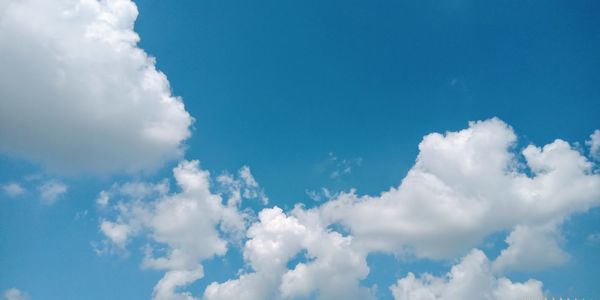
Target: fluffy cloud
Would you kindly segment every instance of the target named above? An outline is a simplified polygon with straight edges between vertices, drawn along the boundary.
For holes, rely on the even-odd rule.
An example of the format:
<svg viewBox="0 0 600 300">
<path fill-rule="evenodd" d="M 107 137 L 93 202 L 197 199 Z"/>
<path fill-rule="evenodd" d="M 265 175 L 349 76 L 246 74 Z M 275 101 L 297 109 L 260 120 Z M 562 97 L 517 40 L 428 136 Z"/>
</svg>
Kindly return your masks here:
<svg viewBox="0 0 600 300">
<path fill-rule="evenodd" d="M 534 227 L 519 225 L 510 233 L 506 240 L 509 246 L 501 252 L 500 256 L 494 261 L 493 266 L 495 270 L 503 272 L 517 270 L 538 270 L 546 267 L 564 264 L 568 261 L 569 257 L 567 253 L 561 249 L 561 242 L 562 238 L 558 229 L 552 224 L 548 224 Z"/>
<path fill-rule="evenodd" d="M 425 274 L 417 278 L 411 273 L 390 287 L 395 300 L 450 300 L 473 299 L 500 300 L 535 299 L 542 299 L 542 283 L 535 280 L 529 280 L 524 283 L 514 283 L 505 277 L 499 278 L 492 273 L 489 260 L 481 250 L 474 250 L 453 267 L 445 277 L 436 277 L 429 274 Z"/>
<path fill-rule="evenodd" d="M 101 207 L 105 207 L 109 204 L 110 198 L 109 194 L 105 191 L 101 191 L 98 196 L 96 200 L 96 203 Z"/>
<path fill-rule="evenodd" d="M 427 135 L 419 146 L 420 152 L 416 162 L 399 186 L 377 196 L 358 196 L 353 192 L 342 194 L 318 207 L 308 209 L 298 206 L 287 215 L 278 208 L 262 210 L 259 221 L 250 227 L 244 249 L 244 259 L 254 271 L 223 283 L 212 283 L 205 291 L 206 299 L 226 299 L 239 294 L 244 299 L 279 299 L 304 297 L 316 295 L 321 299 L 369 298 L 368 290 L 360 286 L 360 280 L 366 277 L 369 270 L 364 258 L 370 253 L 380 252 L 437 259 L 451 259 L 465 254 L 490 234 L 511 230 L 506 240 L 508 248 L 491 264 L 482 252 L 474 251 L 452 270 L 448 278 L 438 279 L 428 276 L 418 280 L 411 274 L 392 289 L 401 299 L 481 299 L 476 294 L 487 295 L 489 299 L 515 299 L 522 295 L 540 295 L 541 283 L 534 281 L 516 285 L 505 278 L 496 278 L 495 272 L 537 270 L 564 263 L 569 257 L 561 248 L 560 223 L 572 213 L 585 211 L 600 202 L 600 175 L 593 173 L 593 164 L 565 141 L 557 140 L 543 147 L 528 146 L 519 153 L 515 151 L 516 135 L 508 125 L 497 119 L 490 120 L 470 123 L 469 128 L 460 131 Z M 301 251 L 306 251 L 306 261 L 286 268 Z M 349 231 L 345 236 L 332 229 L 340 224 Z"/>
<path fill-rule="evenodd" d="M 10 288 L 3 293 L 3 296 L 5 300 L 28 300 L 29 298 L 29 296 L 25 293 L 15 288 Z"/>
<path fill-rule="evenodd" d="M 54 180 L 50 180 L 41 184 L 38 189 L 42 203 L 47 204 L 53 204 L 61 196 L 66 193 L 68 189 L 67 185 L 61 182 Z"/>
<path fill-rule="evenodd" d="M 8 183 L 1 186 L 2 191 L 7 195 L 11 197 L 16 197 L 24 194 L 25 190 L 20 184 L 12 182 L 13 183 Z"/>
<path fill-rule="evenodd" d="M 260 189 L 245 167 L 235 176 L 226 174 L 216 178 L 223 194 L 214 194 L 210 189 L 208 172 L 200 170 L 196 162 L 184 162 L 174 169 L 175 178 L 182 191 L 173 195 L 153 185 L 132 184 L 115 187 L 131 201 L 119 201 L 114 192 L 105 195 L 117 212 L 115 219 L 101 221 L 101 229 L 116 247 L 124 247 L 132 237 L 146 231 L 154 244 L 167 246 L 166 255 L 156 258 L 152 246 L 146 252 L 144 267 L 166 270 L 166 274 L 155 288 L 155 299 L 189 299 L 194 296 L 176 291 L 203 276 L 201 261 L 215 255 L 223 255 L 227 249 L 227 237 L 236 237 L 243 242 L 243 257 L 247 267 L 237 278 L 210 284 L 203 293 L 205 299 L 288 299 L 316 297 L 320 299 L 367 299 L 373 297 L 372 291 L 360 283 L 370 274 L 366 258 L 371 253 L 385 253 L 435 259 L 453 259 L 464 255 L 481 243 L 485 237 L 500 232 L 510 232 L 506 238 L 507 248 L 492 262 L 479 250 L 472 251 L 444 277 L 408 275 L 391 288 L 399 299 L 481 299 L 476 295 L 486 295 L 487 299 L 516 299 L 522 296 L 541 296 L 541 283 L 533 280 L 515 284 L 500 274 L 514 270 L 531 271 L 559 265 L 567 261 L 568 255 L 562 248 L 561 223 L 572 214 L 586 211 L 600 202 L 600 178 L 593 163 L 566 142 L 559 139 L 541 148 L 531 144 L 520 151 L 516 149 L 516 136 L 511 127 L 497 119 L 471 123 L 464 130 L 442 134 L 436 133 L 425 136 L 419 147 L 420 152 L 415 163 L 399 186 L 375 196 L 359 196 L 354 191 L 340 194 L 319 206 L 308 209 L 299 204 L 288 213 L 276 207 L 260 210 L 258 219 L 245 231 L 245 219 L 238 209 L 242 198 L 260 198 Z M 142 200 L 149 194 L 158 194 L 153 201 Z"/>
<path fill-rule="evenodd" d="M 586 143 L 590 148 L 590 156 L 597 160 L 600 160 L 600 130 L 595 130 L 593 134 L 590 137 L 590 141 L 589 139 Z"/>
<path fill-rule="evenodd" d="M 200 169 L 198 161 L 183 161 L 173 171 L 175 180 L 181 191 L 174 193 L 169 192 L 169 185 L 166 180 L 155 184 L 138 182 L 115 185 L 110 189 L 101 193 L 98 202 L 107 210 L 112 210 L 114 214 L 113 220 L 101 219 L 100 230 L 108 239 L 96 249 L 100 252 L 110 252 L 115 249 L 101 247 L 114 247 L 118 250 L 124 250 L 130 241 L 137 236 L 148 237 L 143 267 L 167 272 L 154 288 L 153 298 L 157 300 L 194 299 L 192 294 L 177 291 L 203 277 L 202 261 L 217 255 L 225 255 L 229 242 L 235 242 L 238 237 L 242 236 L 246 226 L 246 217 L 239 209 L 245 194 L 251 197 L 256 195 L 252 192 L 237 194 L 240 190 L 230 188 L 232 184 L 243 191 L 249 190 L 256 191 L 261 189 L 253 178 L 249 168 L 243 167 L 239 173 L 239 177 L 229 176 L 226 183 L 221 184 L 220 188 L 229 192 L 221 194 L 212 192 L 210 173 Z"/>
<path fill-rule="evenodd" d="M 519 229 L 508 242 L 517 245 L 520 226 L 535 227 L 561 223 L 566 217 L 575 212 L 582 212 L 598 204 L 600 200 L 600 176 L 592 172 L 593 164 L 565 141 L 557 140 L 541 148 L 531 145 L 525 148 L 520 154 L 513 152 L 516 136 L 510 127 L 498 119 L 470 123 L 469 129 L 443 134 L 434 133 L 425 137 L 419 146 L 420 153 L 415 164 L 397 188 L 393 188 L 377 197 L 358 196 L 353 193 L 344 194 L 318 208 L 325 223 L 340 223 L 349 229 L 359 247 L 365 251 L 381 251 L 395 253 L 410 253 L 420 257 L 439 259 L 455 257 L 478 245 L 484 237 L 499 231 Z M 544 260 L 555 265 L 557 258 Z M 536 267 L 542 267 L 541 260 Z M 537 250 L 530 246 L 527 250 Z"/>
<path fill-rule="evenodd" d="M 157 167 L 164 161 L 180 157 L 183 151 L 182 142 L 190 136 L 189 128 L 193 120 L 184 108 L 182 101 L 172 95 L 166 76 L 155 69 L 155 61 L 137 46 L 139 38 L 132 28 L 138 13 L 135 4 L 128 0 L 62 0 L 49 2 L 42 0 L 1 0 L 0 8 L 0 99 L 0 151 L 9 155 L 39 162 L 54 170 L 65 172 L 87 172 L 94 173 L 147 170 Z"/>
<path fill-rule="evenodd" d="M 208 286 L 204 295 L 206 299 L 289 299 L 306 298 L 316 293 L 323 299 L 368 299 L 372 296 L 367 289 L 359 287 L 358 282 L 366 277 L 369 271 L 364 253 L 356 252 L 352 247 L 350 238 L 324 228 L 316 214 L 297 208 L 292 215 L 286 215 L 279 207 L 262 210 L 259 215 L 259 221 L 247 230 L 249 239 L 244 246 L 244 258 L 250 265 L 254 272 L 241 275 L 240 278 L 221 283 L 213 283 Z M 293 269 L 288 270 L 287 265 L 304 250 L 307 262 L 298 262 Z"/>
</svg>

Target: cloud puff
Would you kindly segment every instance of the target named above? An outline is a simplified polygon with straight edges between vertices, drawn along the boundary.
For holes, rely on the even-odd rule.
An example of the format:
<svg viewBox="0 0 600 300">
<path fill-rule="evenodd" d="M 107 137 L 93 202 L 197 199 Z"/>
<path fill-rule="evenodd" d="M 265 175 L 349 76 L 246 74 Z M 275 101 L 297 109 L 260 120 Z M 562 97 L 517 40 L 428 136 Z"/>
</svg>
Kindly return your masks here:
<svg viewBox="0 0 600 300">
<path fill-rule="evenodd" d="M 451 270 L 446 276 L 436 277 L 426 273 L 417 279 L 412 272 L 390 287 L 395 300 L 451 300 L 474 299 L 501 300 L 534 299 L 542 299 L 542 283 L 535 280 L 529 280 L 524 283 L 514 283 L 505 277 L 499 278 L 492 273 L 489 260 L 481 250 L 473 250 L 457 264 L 453 266 Z"/>
<path fill-rule="evenodd" d="M 1 186 L 2 191 L 7 195 L 11 197 L 16 197 L 24 194 L 25 190 L 20 184 L 12 182 L 13 183 L 8 183 Z"/>
<path fill-rule="evenodd" d="M 496 232 L 507 230 L 516 230 L 508 242 L 516 245 L 520 233 L 526 228 L 559 224 L 572 213 L 584 211 L 600 203 L 600 175 L 592 173 L 593 164 L 565 141 L 557 140 L 543 147 L 528 146 L 519 154 L 514 151 L 516 136 L 510 127 L 497 118 L 481 122 L 471 122 L 469 128 L 460 131 L 427 135 L 419 145 L 420 152 L 416 162 L 400 185 L 376 197 L 358 196 L 353 193 L 344 194 L 318 208 L 326 223 L 338 223 L 348 228 L 358 244 L 366 251 L 381 251 L 393 253 L 409 253 L 421 257 L 439 259 L 455 257 L 478 245 L 484 237 Z M 543 260 L 554 265 L 556 258 Z M 541 256 L 551 254 L 539 248 Z M 534 232 L 547 235 L 547 230 Z M 537 250 L 534 246 L 527 250 Z"/>
<path fill-rule="evenodd" d="M 494 261 L 493 266 L 495 270 L 504 272 L 508 271 L 521 270 L 531 271 L 545 268 L 550 266 L 561 265 L 567 262 L 569 258 L 568 254 L 561 248 L 561 244 L 562 238 L 558 229 L 554 224 L 547 224 L 539 226 L 528 226 L 518 225 L 509 235 L 506 240 L 509 246 L 501 252 L 500 256 Z"/>
<path fill-rule="evenodd" d="M 244 258 L 255 272 L 243 274 L 239 278 L 222 283 L 211 283 L 205 291 L 204 297 L 211 300 L 224 299 L 289 299 L 306 298 L 317 292 L 323 299 L 368 299 L 372 296 L 369 290 L 359 287 L 358 282 L 366 277 L 369 271 L 364 253 L 356 252 L 352 247 L 350 237 L 345 237 L 322 226 L 316 214 L 298 208 L 293 215 L 286 215 L 279 207 L 262 210 L 259 215 L 259 222 L 253 224 L 248 230 L 248 239 L 244 248 Z M 307 261 L 297 263 L 291 270 L 287 269 L 288 262 L 305 249 Z"/>
<path fill-rule="evenodd" d="M 53 204 L 61 196 L 66 193 L 68 189 L 67 185 L 61 182 L 54 180 L 50 180 L 41 184 L 38 189 L 42 203 L 47 204 Z"/>
<path fill-rule="evenodd" d="M 600 130 L 595 130 L 593 134 L 591 135 L 590 136 L 590 140 L 586 141 L 586 144 L 589 145 L 590 149 L 590 156 L 597 160 L 600 160 Z"/>
<path fill-rule="evenodd" d="M 172 95 L 166 76 L 155 69 L 155 61 L 137 46 L 139 39 L 133 28 L 138 11 L 134 3 L 128 0 L 62 0 L 49 2 L 42 0 L 1 0 L 0 8 L 0 99 L 0 151 L 9 155 L 39 162 L 56 171 L 97 173 L 148 170 L 161 165 L 164 161 L 180 157 L 183 151 L 182 142 L 190 136 L 190 126 L 193 121 L 180 99 Z"/>
<path fill-rule="evenodd" d="M 210 173 L 200 168 L 198 161 L 182 161 L 173 171 L 175 180 L 181 191 L 174 193 L 169 192 L 168 182 L 164 181 L 154 184 L 138 182 L 115 185 L 110 189 L 101 193 L 98 201 L 105 210 L 112 210 L 115 214 L 112 220 L 102 219 L 100 223 L 100 229 L 107 239 L 101 247 L 115 247 L 119 250 L 124 250 L 129 242 L 136 236 L 148 236 L 148 245 L 142 267 L 167 271 L 154 288 L 153 298 L 157 300 L 194 299 L 189 293 L 177 290 L 203 277 L 202 261 L 211 257 L 225 254 L 229 243 L 242 236 L 246 227 L 246 216 L 239 209 L 243 199 L 259 197 L 256 193 L 260 188 L 247 167 L 241 169 L 238 177 L 228 175 L 221 187 L 225 194 L 212 193 Z M 110 252 L 111 249 L 97 248 L 99 252 Z"/>
<path fill-rule="evenodd" d="M 15 288 L 11 288 L 5 291 L 4 290 L 3 296 L 5 300 L 28 300 L 29 298 L 29 296 L 25 293 Z"/>
</svg>

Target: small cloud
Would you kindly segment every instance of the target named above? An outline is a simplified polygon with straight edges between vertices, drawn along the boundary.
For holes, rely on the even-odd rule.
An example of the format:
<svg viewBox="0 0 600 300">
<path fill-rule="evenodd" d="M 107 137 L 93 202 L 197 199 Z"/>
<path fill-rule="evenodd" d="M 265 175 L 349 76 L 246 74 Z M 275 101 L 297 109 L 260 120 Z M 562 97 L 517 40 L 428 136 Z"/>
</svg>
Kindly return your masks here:
<svg viewBox="0 0 600 300">
<path fill-rule="evenodd" d="M 11 197 L 15 197 L 23 195 L 25 192 L 25 190 L 20 184 L 16 183 L 9 183 L 2 186 L 2 191 L 7 195 Z"/>
<path fill-rule="evenodd" d="M 322 200 L 321 197 L 320 193 L 317 192 L 313 190 L 306 190 L 305 192 L 310 199 L 316 202 L 320 202 Z"/>
<path fill-rule="evenodd" d="M 345 175 L 351 174 L 354 167 L 358 167 L 362 165 L 362 159 L 361 157 L 350 159 L 342 159 L 337 156 L 332 152 L 328 152 L 328 159 L 326 165 L 328 165 L 329 173 L 329 177 L 332 179 L 339 179 Z"/>
<path fill-rule="evenodd" d="M 590 148 L 590 152 L 589 152 L 591 157 L 597 160 L 600 160 L 600 130 L 595 130 L 593 134 L 590 135 L 590 140 L 586 141 L 586 146 L 587 144 Z"/>
<path fill-rule="evenodd" d="M 112 242 L 119 247 L 123 249 L 127 242 L 131 232 L 132 232 L 132 228 L 127 224 L 114 223 L 109 221 L 103 220 L 100 225 L 101 232 L 105 234 L 110 240 Z"/>
<path fill-rule="evenodd" d="M 333 192 L 327 188 L 326 187 L 322 187 L 320 191 L 308 190 L 304 191 L 310 199 L 317 202 L 331 200 L 329 199 L 336 198 L 339 194 L 339 192 Z"/>
<path fill-rule="evenodd" d="M 108 205 L 110 198 L 109 193 L 105 191 L 101 191 L 99 194 L 98 198 L 96 199 L 96 203 L 101 207 L 105 207 Z"/>
<path fill-rule="evenodd" d="M 11 288 L 5 291 L 4 290 L 3 296 L 5 300 L 28 300 L 29 298 L 28 294 L 19 290 L 20 289 L 13 288 Z"/>
<path fill-rule="evenodd" d="M 595 245 L 600 244 L 600 232 L 596 232 L 596 233 L 589 234 L 587 237 L 587 242 L 590 244 Z"/>
<path fill-rule="evenodd" d="M 264 191 L 254 177 L 249 167 L 244 165 L 238 172 L 237 177 L 228 173 L 224 173 L 217 177 L 217 182 L 224 193 L 228 195 L 227 203 L 231 206 L 236 206 L 240 205 L 243 199 L 254 200 L 259 200 L 263 205 L 267 205 L 269 200 Z"/>
<path fill-rule="evenodd" d="M 78 221 L 79 220 L 86 218 L 88 214 L 88 210 L 86 209 L 87 210 L 79 211 L 75 214 L 74 220 Z"/>
<path fill-rule="evenodd" d="M 64 183 L 54 180 L 50 180 L 39 186 L 38 189 L 41 199 L 44 204 L 52 204 L 61 196 L 67 192 L 68 188 Z"/>
</svg>

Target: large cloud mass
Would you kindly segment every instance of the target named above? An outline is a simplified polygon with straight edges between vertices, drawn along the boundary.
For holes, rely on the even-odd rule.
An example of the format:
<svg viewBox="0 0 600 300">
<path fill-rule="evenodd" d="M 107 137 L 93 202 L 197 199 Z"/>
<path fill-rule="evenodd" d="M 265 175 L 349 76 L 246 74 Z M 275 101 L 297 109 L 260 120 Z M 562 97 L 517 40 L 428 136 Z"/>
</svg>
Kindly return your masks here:
<svg viewBox="0 0 600 300">
<path fill-rule="evenodd" d="M 515 270 L 529 272 L 563 264 L 570 258 L 562 247 L 561 224 L 575 213 L 584 212 L 600 203 L 600 178 L 593 163 L 567 142 L 558 140 L 542 147 L 530 145 L 519 151 L 516 147 L 516 135 L 511 127 L 496 118 L 472 123 L 464 130 L 442 134 L 435 133 L 425 136 L 419 147 L 420 152 L 414 165 L 399 186 L 375 196 L 360 196 L 352 192 L 342 194 L 320 206 L 308 209 L 299 204 L 288 213 L 277 207 L 263 209 L 255 222 L 246 229 L 243 215 L 236 209 L 244 195 L 260 200 L 262 193 L 246 168 L 242 168 L 238 176 L 220 176 L 217 181 L 230 196 L 226 204 L 222 203 L 221 196 L 210 192 L 208 174 L 194 163 L 185 162 L 175 169 L 175 177 L 183 193 L 167 196 L 162 191 L 159 200 L 150 205 L 137 201 L 115 204 L 119 213 L 115 221 L 102 221 L 101 229 L 116 248 L 123 247 L 129 239 L 143 228 L 151 231 L 152 241 L 169 246 L 169 255 L 157 259 L 147 256 L 144 266 L 168 270 L 155 289 L 156 299 L 176 299 L 193 296 L 174 292 L 176 287 L 185 286 L 203 276 L 200 261 L 214 255 L 222 255 L 226 250 L 223 228 L 233 229 L 243 243 L 243 257 L 248 267 L 235 278 L 210 284 L 203 293 L 205 299 L 292 299 L 316 297 L 320 299 L 368 299 L 376 296 L 376 290 L 360 285 L 369 273 L 367 258 L 370 253 L 387 253 L 395 255 L 447 260 L 465 256 L 445 277 L 407 275 L 390 288 L 397 299 L 518 299 L 542 296 L 542 283 L 531 279 L 523 283 L 513 282 L 503 275 Z M 486 236 L 507 231 L 506 248 L 492 261 L 482 251 L 474 249 L 481 245 Z M 147 190 L 164 191 L 166 188 L 125 185 L 118 189 L 130 195 L 148 194 Z M 109 201 L 106 194 L 101 194 L 97 203 L 105 206 Z"/>
<path fill-rule="evenodd" d="M 513 230 L 507 241 L 511 247 L 525 247 L 525 243 L 533 236 L 544 235 L 545 247 L 528 247 L 528 255 L 539 255 L 536 268 L 563 262 L 565 258 L 556 251 L 548 251 L 548 247 L 558 247 L 555 227 L 572 213 L 585 211 L 600 202 L 600 175 L 593 173 L 593 164 L 584 156 L 565 141 L 557 140 L 543 147 L 529 145 L 519 153 L 514 152 L 516 136 L 510 127 L 497 118 L 481 122 L 471 122 L 469 128 L 460 131 L 427 135 L 419 145 L 420 152 L 414 165 L 400 185 L 375 197 L 344 194 L 319 208 L 322 218 L 329 223 L 340 223 L 349 229 L 362 250 L 398 253 L 410 253 L 420 257 L 439 259 L 455 257 L 464 253 L 481 242 L 483 238 L 493 233 L 508 230 Z M 515 257 L 519 251 L 508 251 L 502 254 Z M 512 259 L 500 265 L 510 268 Z"/>
<path fill-rule="evenodd" d="M 541 283 L 533 280 L 515 284 L 501 274 L 512 270 L 532 271 L 562 264 L 569 260 L 561 245 L 560 224 L 573 213 L 586 211 L 600 202 L 600 176 L 593 171 L 593 163 L 565 141 L 557 140 L 543 147 L 528 146 L 519 153 L 515 151 L 516 136 L 511 127 L 496 118 L 485 121 L 470 123 L 469 128 L 456 132 L 428 134 L 419 145 L 420 152 L 415 164 L 399 186 L 376 196 L 359 196 L 352 192 L 341 195 L 316 208 L 308 209 L 298 206 L 287 214 L 277 208 L 262 210 L 259 220 L 248 231 L 243 257 L 254 271 L 222 283 L 212 283 L 205 291 L 206 299 L 230 299 L 235 295 L 243 299 L 291 299 L 315 295 L 322 299 L 367 299 L 372 292 L 359 284 L 368 275 L 369 269 L 365 262 L 369 253 L 386 253 L 436 259 L 452 259 L 470 253 L 442 279 L 426 275 L 417 280 L 411 273 L 391 288 L 396 299 L 518 299 L 542 296 Z M 508 245 L 496 260 L 490 262 L 481 251 L 472 249 L 480 245 L 486 236 L 505 231 L 511 232 L 506 239 Z M 306 262 L 295 262 L 292 258 L 306 250 Z M 342 225 L 347 231 L 346 236 L 332 229 Z"/>
<path fill-rule="evenodd" d="M 158 166 L 166 160 L 180 157 L 182 153 L 182 142 L 189 137 L 192 120 L 180 99 L 172 96 L 167 78 L 164 74 L 156 70 L 154 60 L 136 45 L 139 39 L 133 28 L 137 15 L 137 7 L 130 0 L 60 0 L 56 1 L 34 0 L 0 0 L 0 103 L 0 151 L 10 155 L 39 162 L 55 170 L 66 172 L 89 172 L 93 173 L 147 170 Z"/>
</svg>

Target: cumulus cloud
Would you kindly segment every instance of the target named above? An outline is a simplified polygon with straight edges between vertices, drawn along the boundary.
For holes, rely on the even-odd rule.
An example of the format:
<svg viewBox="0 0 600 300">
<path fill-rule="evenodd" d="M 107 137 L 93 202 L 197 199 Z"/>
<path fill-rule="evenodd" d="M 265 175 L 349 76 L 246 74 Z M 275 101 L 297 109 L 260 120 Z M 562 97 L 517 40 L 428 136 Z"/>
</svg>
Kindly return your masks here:
<svg viewBox="0 0 600 300">
<path fill-rule="evenodd" d="M 498 119 L 470 123 L 463 131 L 427 134 L 419 145 L 419 154 L 414 165 L 399 185 L 377 196 L 360 196 L 354 191 L 338 194 L 318 207 L 308 208 L 298 204 L 288 213 L 277 207 L 264 209 L 246 231 L 247 220 L 238 208 L 245 194 L 255 197 L 257 193 L 245 193 L 244 189 L 259 190 L 244 167 L 236 176 L 225 174 L 216 179 L 223 193 L 211 193 L 208 172 L 200 170 L 197 162 L 182 162 L 173 172 L 182 192 L 173 194 L 165 193 L 154 200 L 112 201 L 118 216 L 100 223 L 107 237 L 117 246 L 144 231 L 149 233 L 153 244 L 167 246 L 166 255 L 155 257 L 152 245 L 146 252 L 144 267 L 166 270 L 165 276 L 155 288 L 155 299 L 187 299 L 194 296 L 176 291 L 203 276 L 201 260 L 226 253 L 228 242 L 226 236 L 241 236 L 243 255 L 247 268 L 232 279 L 209 284 L 202 295 L 207 299 L 290 299 L 301 298 L 336 299 L 368 299 L 374 296 L 373 290 L 360 284 L 370 273 L 366 258 L 370 253 L 387 253 L 402 256 L 447 260 L 463 256 L 482 243 L 486 236 L 508 231 L 505 248 L 493 263 L 479 250 L 472 251 L 444 277 L 425 275 L 418 278 L 410 274 L 391 288 L 398 299 L 482 299 L 473 293 L 484 295 L 489 299 L 516 299 L 522 296 L 540 296 L 542 284 L 535 280 L 515 284 L 500 274 L 514 270 L 531 271 L 563 264 L 569 256 L 562 248 L 561 223 L 575 213 L 584 212 L 600 203 L 600 175 L 594 172 L 594 164 L 566 141 L 556 140 L 542 147 L 530 145 L 521 150 L 516 148 L 517 137 L 512 128 Z M 148 188 L 130 188 L 130 195 L 145 195 Z"/>
<path fill-rule="evenodd" d="M 3 292 L 3 298 L 6 300 L 28 300 L 29 298 L 28 294 L 19 290 L 20 289 L 12 288 L 11 288 Z"/>
<path fill-rule="evenodd" d="M 280 299 L 313 296 L 323 299 L 355 298 L 362 299 L 369 297 L 369 291 L 359 283 L 369 272 L 364 258 L 371 252 L 386 253 L 436 259 L 451 259 L 465 254 L 491 234 L 508 230 L 512 233 L 506 239 L 508 246 L 492 264 L 481 251 L 473 251 L 443 279 L 415 279 L 413 274 L 403 280 L 392 290 L 408 299 L 474 299 L 481 299 L 466 292 L 487 294 L 489 299 L 514 299 L 522 295 L 541 295 L 541 283 L 534 281 L 518 284 L 493 274 L 517 269 L 527 271 L 563 264 L 569 257 L 561 248 L 560 224 L 571 214 L 588 210 L 600 202 L 600 176 L 592 172 L 593 164 L 565 141 L 557 140 L 543 147 L 528 146 L 519 153 L 515 148 L 517 138 L 512 128 L 498 119 L 484 121 L 470 123 L 468 128 L 457 132 L 435 133 L 426 136 L 419 146 L 420 153 L 415 164 L 399 186 L 376 196 L 359 196 L 353 191 L 341 194 L 320 206 L 309 209 L 297 205 L 288 215 L 277 208 L 263 210 L 258 221 L 249 228 L 244 249 L 244 259 L 255 272 L 244 273 L 236 279 L 209 285 L 204 295 L 208 299 L 226 299 L 239 294 L 244 299 Z M 308 259 L 288 269 L 288 264 L 304 250 Z M 346 236 L 332 229 L 340 225 L 348 230 Z"/>
<path fill-rule="evenodd" d="M 468 129 L 444 134 L 434 133 L 426 136 L 419 146 L 420 153 L 415 164 L 399 186 L 377 196 L 358 196 L 353 193 L 344 194 L 318 208 L 326 223 L 339 223 L 349 229 L 359 247 L 367 251 L 381 251 L 395 253 L 409 253 L 421 257 L 437 259 L 452 258 L 463 254 L 480 243 L 484 237 L 496 232 L 515 229 L 519 226 L 543 226 L 547 224 L 560 224 L 566 217 L 575 212 L 582 212 L 598 204 L 600 200 L 600 175 L 592 173 L 593 164 L 565 141 L 557 140 L 543 147 L 528 146 L 519 154 L 514 151 L 516 136 L 511 127 L 496 118 L 481 122 L 471 122 Z M 516 237 L 509 240 L 515 243 Z"/>
<path fill-rule="evenodd" d="M 139 236 L 148 237 L 142 265 L 146 268 L 166 271 L 164 276 L 154 288 L 153 298 L 157 300 L 194 299 L 191 294 L 180 289 L 203 277 L 202 261 L 215 256 L 225 255 L 229 242 L 242 235 L 246 227 L 246 215 L 240 211 L 241 199 L 245 196 L 232 195 L 226 200 L 222 194 L 212 192 L 209 172 L 201 169 L 197 161 L 183 161 L 173 170 L 174 178 L 181 192 L 170 192 L 168 183 L 164 181 L 154 184 L 139 182 L 116 185 L 99 196 L 111 198 L 110 206 L 107 199 L 105 209 L 114 211 L 114 217 L 100 220 L 100 230 L 108 239 L 100 246 L 111 246 L 124 250 L 132 239 Z M 239 177 L 228 177 L 233 182 L 237 182 L 243 192 L 247 185 L 260 190 L 259 184 L 251 180 L 249 170 L 242 168 Z M 102 253 L 111 250 L 97 249 Z"/>
<path fill-rule="evenodd" d="M 518 225 L 509 235 L 506 240 L 509 246 L 501 252 L 500 256 L 494 261 L 493 266 L 495 270 L 504 272 L 525 270 L 530 271 L 542 269 L 551 266 L 561 265 L 567 262 L 569 258 L 568 254 L 561 248 L 562 237 L 558 229 L 552 224 L 533 227 L 531 226 Z"/>
<path fill-rule="evenodd" d="M 61 196 L 67 192 L 68 186 L 65 184 L 56 180 L 50 180 L 41 184 L 38 189 L 42 203 L 47 204 L 52 204 L 56 202 Z"/>
<path fill-rule="evenodd" d="M 367 299 L 372 298 L 370 291 L 359 286 L 358 282 L 366 277 L 369 271 L 364 253 L 356 252 L 352 247 L 350 238 L 324 228 L 316 214 L 297 208 L 292 215 L 287 215 L 279 207 L 262 210 L 259 215 L 259 222 L 253 224 L 248 231 L 249 239 L 244 246 L 244 258 L 255 272 L 242 274 L 239 278 L 222 283 L 211 283 L 204 292 L 205 299 L 289 299 L 306 298 L 317 293 L 324 299 Z M 307 261 L 298 263 L 289 271 L 286 266 L 302 251 L 306 251 Z"/>
<path fill-rule="evenodd" d="M 101 207 L 105 207 L 109 204 L 110 198 L 109 193 L 105 191 L 101 191 L 98 196 L 96 200 L 96 203 Z"/>
<path fill-rule="evenodd" d="M 597 160 L 600 160 L 600 130 L 595 130 L 593 134 L 591 135 L 590 136 L 590 140 L 586 141 L 586 143 L 590 148 L 590 156 Z"/>
<path fill-rule="evenodd" d="M 484 253 L 479 250 L 474 250 L 453 267 L 446 276 L 438 277 L 427 274 L 421 275 L 418 279 L 412 272 L 390 287 L 395 300 L 451 300 L 474 299 L 499 300 L 538 299 L 542 299 L 542 283 L 535 280 L 529 280 L 523 283 L 514 283 L 505 277 L 497 278 L 491 270 L 490 263 Z"/>
<path fill-rule="evenodd" d="M 148 170 L 155 168 L 165 161 L 181 157 L 183 150 L 183 143 L 190 135 L 191 116 L 187 113 L 181 100 L 173 96 L 166 76 L 155 68 L 155 61 L 137 46 L 140 37 L 133 31 L 138 12 L 134 2 L 127 0 L 62 0 L 49 2 L 42 0 L 5 0 L 0 3 L 0 92 L 0 152 L 13 156 L 38 162 L 55 171 L 97 173 Z"/>
<path fill-rule="evenodd" d="M 25 190 L 21 185 L 17 183 L 11 182 L 12 183 L 3 184 L 1 188 L 4 193 L 10 197 L 16 197 L 24 194 Z"/>
</svg>

